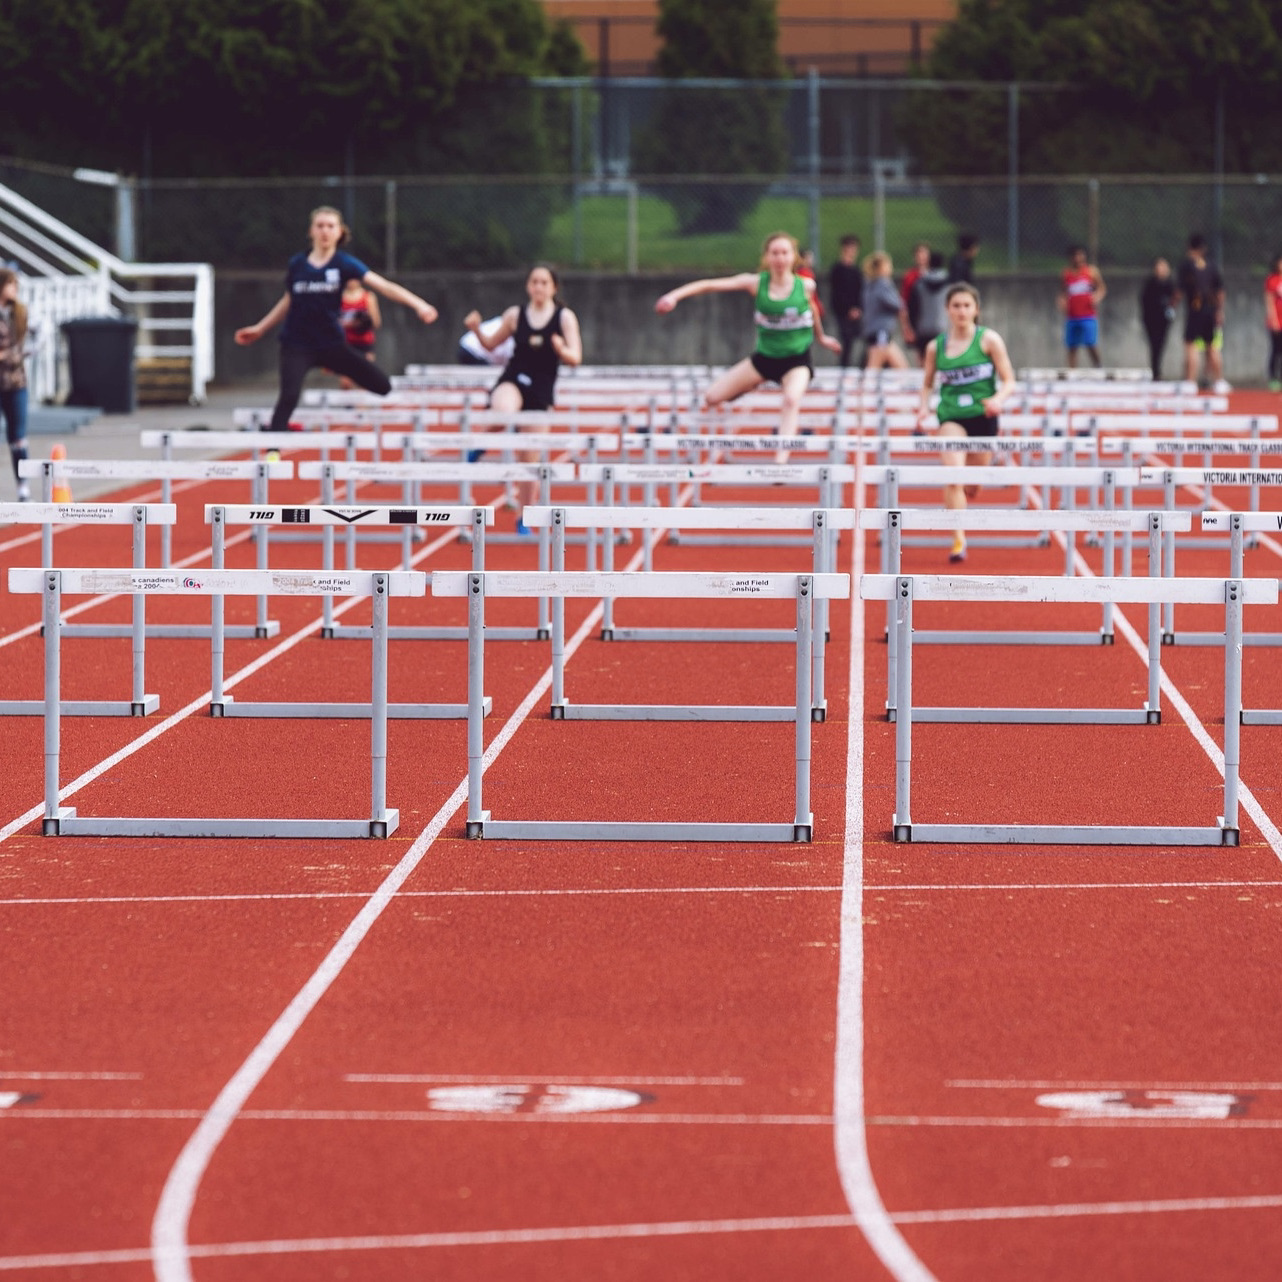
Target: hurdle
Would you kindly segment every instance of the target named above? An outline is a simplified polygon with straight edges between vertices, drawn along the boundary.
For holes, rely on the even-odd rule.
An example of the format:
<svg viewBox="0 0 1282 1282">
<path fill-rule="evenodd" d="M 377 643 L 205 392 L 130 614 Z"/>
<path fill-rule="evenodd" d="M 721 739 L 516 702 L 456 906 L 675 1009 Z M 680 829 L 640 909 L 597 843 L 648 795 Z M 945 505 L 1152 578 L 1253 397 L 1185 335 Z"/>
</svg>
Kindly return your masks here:
<svg viewBox="0 0 1282 1282">
<path fill-rule="evenodd" d="M 1013 844 L 1236 846 L 1239 840 L 1238 815 L 1241 691 L 1241 642 L 1244 605 L 1277 603 L 1277 579 L 1053 578 L 865 575 L 860 586 L 863 599 L 891 601 L 898 616 L 896 755 L 896 798 L 891 831 L 896 842 L 931 842 Z M 921 718 L 912 703 L 913 606 L 915 601 L 1062 602 L 1103 602 L 1148 604 L 1151 619 L 1159 603 L 1173 599 L 1183 603 L 1222 604 L 1226 621 L 1225 674 L 1224 812 L 1214 827 L 1021 824 L 916 824 L 911 817 L 912 725 Z M 1160 651 L 1150 622 L 1150 674 Z"/>
<path fill-rule="evenodd" d="M 351 510 L 321 507 L 286 507 L 262 509 L 251 506 L 207 505 L 205 515 L 212 531 L 214 572 L 223 572 L 223 552 L 226 526 L 233 524 L 314 524 L 329 528 L 356 519 L 387 525 L 469 525 L 482 536 L 478 543 L 483 553 L 483 531 L 494 515 L 486 508 L 387 508 Z M 377 714 L 373 704 L 306 701 L 238 701 L 225 692 L 225 648 L 223 642 L 223 595 L 211 593 L 211 718 L 297 718 L 314 719 L 367 718 Z M 464 703 L 388 703 L 384 691 L 382 716 L 394 719 L 464 719 L 469 711 Z M 381 624 L 350 629 L 349 636 L 380 644 L 374 630 L 381 627 L 381 643 L 385 650 L 387 640 L 394 635 L 384 610 Z M 332 596 L 344 593 L 318 592 L 330 606 L 322 616 L 332 624 Z M 317 572 L 302 573 L 335 576 L 331 562 Z M 491 711 L 491 701 L 487 695 L 482 699 L 485 716 Z M 293 571 L 266 571 L 284 580 Z M 348 568 L 348 576 L 362 573 Z"/>
<path fill-rule="evenodd" d="M 1191 528 L 1191 514 L 1183 512 L 1084 511 L 1020 512 L 925 510 L 915 509 L 897 510 L 864 509 L 859 515 L 859 529 L 885 531 L 892 577 L 901 574 L 901 529 L 957 529 L 974 528 L 1028 529 L 1039 523 L 1072 539 L 1077 531 L 1104 535 L 1104 578 L 1114 575 L 1114 539 L 1116 534 L 1147 531 L 1149 542 L 1149 574 L 1155 577 L 1161 574 L 1160 535 L 1167 527 L 1185 531 Z M 916 630 L 914 644 L 1113 645 L 1113 602 L 1103 601 L 1102 625 L 1097 632 L 1071 631 Z M 886 633 L 888 646 L 886 719 L 896 720 L 897 617 L 888 608 Z M 1148 700 L 1142 711 L 1144 721 L 1160 721 L 1160 669 L 1150 669 Z M 918 720 L 975 720 L 979 717 L 954 717 L 955 709 L 917 709 Z M 1116 711 L 1110 709 L 1101 714 L 1078 709 L 1071 720 L 1116 723 Z M 1025 715 L 1029 710 L 1000 710 L 1004 715 L 982 718 L 988 720 L 1013 721 L 1046 720 Z M 1156 618 L 1155 607 L 1150 616 L 1151 632 Z M 1141 720 L 1139 711 L 1129 719 Z"/>
<path fill-rule="evenodd" d="M 250 480 L 252 501 L 267 502 L 268 481 L 293 478 L 293 463 L 250 460 L 26 460 L 20 464 L 21 475 L 42 478 L 44 500 L 51 504 L 55 479 L 112 479 L 124 481 L 162 481 L 162 503 L 171 503 L 173 480 Z M 229 635 L 237 637 L 267 638 L 279 634 L 279 622 L 267 618 L 265 599 L 258 602 L 256 620 L 252 625 L 231 625 Z M 208 638 L 208 630 L 199 625 L 151 623 L 146 634 L 153 638 Z M 65 636 L 126 637 L 131 631 L 128 625 L 80 624 L 66 626 Z M 170 568 L 170 525 L 161 525 L 161 568 Z M 52 566 L 52 525 L 47 526 L 42 540 L 42 564 Z M 137 569 L 144 563 L 136 559 Z"/>
<path fill-rule="evenodd" d="M 747 574 L 728 573 L 560 572 L 436 572 L 432 578 L 432 594 L 448 597 L 466 596 L 469 603 L 468 681 L 469 685 L 467 837 L 471 838 L 578 840 L 810 842 L 813 834 L 813 816 L 810 810 L 812 609 L 815 598 L 843 598 L 850 592 L 848 575 Z M 480 699 L 484 680 L 485 604 L 487 597 L 642 597 L 675 599 L 796 599 L 795 808 L 791 823 L 495 820 L 483 808 L 482 786 L 484 742 Z"/>
<path fill-rule="evenodd" d="M 339 574 L 322 571 L 211 571 L 193 574 L 171 571 L 142 572 L 110 569 L 10 569 L 10 592 L 42 594 L 45 626 L 45 802 L 42 829 L 44 835 L 203 837 L 386 837 L 399 826 L 399 810 L 386 808 L 387 708 L 387 603 L 390 596 L 424 596 L 426 574 L 398 571 Z M 371 811 L 369 819 L 285 819 L 125 817 L 82 816 L 59 804 L 61 640 L 61 600 L 64 593 L 121 593 L 222 596 L 227 595 L 370 595 L 374 614 L 371 672 Z"/>
<path fill-rule="evenodd" d="M 698 528 L 763 529 L 811 529 L 813 536 L 813 575 L 835 571 L 835 563 L 830 563 L 828 529 L 852 529 L 854 512 L 792 509 L 636 509 L 632 508 L 526 508 L 529 523 L 552 529 L 552 572 L 564 573 L 565 531 L 570 528 L 616 527 L 626 523 L 649 529 L 671 529 L 683 524 Z M 550 715 L 554 719 L 605 720 L 704 720 L 769 721 L 789 720 L 795 715 L 791 705 L 686 705 L 572 704 L 564 696 L 564 599 L 552 597 L 552 699 Z M 612 621 L 600 632 L 603 640 L 646 640 L 712 642 L 796 642 L 795 628 L 638 627 L 617 629 L 612 622 L 613 597 L 603 599 L 604 617 Z M 811 718 L 817 722 L 826 719 L 825 675 L 827 597 L 815 601 L 811 647 Z M 606 573 L 613 573 L 612 541 L 608 539 Z"/>
<path fill-rule="evenodd" d="M 173 504 L 111 504 L 1 503 L 0 524 L 40 524 L 48 534 L 53 524 L 132 525 L 133 562 L 135 570 L 143 568 L 145 557 L 145 537 L 148 524 L 167 526 L 176 522 L 176 509 Z M 108 633 L 60 622 L 62 635 L 91 636 L 129 636 L 132 640 L 132 691 L 129 701 L 61 701 L 61 714 L 71 716 L 146 716 L 158 709 L 158 695 L 145 693 L 145 609 L 143 597 L 135 593 L 132 603 L 133 610 L 132 623 Z M 0 715 L 44 715 L 46 702 L 38 700 L 0 700 Z"/>
</svg>

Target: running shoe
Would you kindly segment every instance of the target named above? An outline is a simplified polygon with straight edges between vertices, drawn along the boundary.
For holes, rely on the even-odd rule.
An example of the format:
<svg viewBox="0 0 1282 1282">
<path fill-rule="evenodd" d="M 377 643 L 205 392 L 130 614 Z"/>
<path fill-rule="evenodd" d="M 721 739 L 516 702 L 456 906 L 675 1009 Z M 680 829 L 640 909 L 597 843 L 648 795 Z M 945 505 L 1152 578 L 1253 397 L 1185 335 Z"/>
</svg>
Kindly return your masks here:
<svg viewBox="0 0 1282 1282">
<path fill-rule="evenodd" d="M 1213 392 L 1218 395 L 1226 395 L 1232 392 L 1232 385 L 1226 380 L 1222 378 L 1215 382 L 1213 388 Z"/>
<path fill-rule="evenodd" d="M 531 528 L 526 525 L 523 520 L 519 519 L 516 523 L 516 532 L 518 536 L 527 537 L 533 536 L 534 532 Z"/>
<path fill-rule="evenodd" d="M 466 458 L 467 463 L 475 463 L 485 456 L 486 450 L 478 448 L 468 451 Z"/>
<path fill-rule="evenodd" d="M 967 554 L 966 550 L 963 546 L 961 549 L 955 549 L 949 553 L 949 562 L 953 564 L 957 564 L 965 562 Z"/>
<path fill-rule="evenodd" d="M 30 487 L 28 482 L 24 480 L 20 480 L 17 485 L 17 502 L 26 502 L 30 501 Z"/>
</svg>

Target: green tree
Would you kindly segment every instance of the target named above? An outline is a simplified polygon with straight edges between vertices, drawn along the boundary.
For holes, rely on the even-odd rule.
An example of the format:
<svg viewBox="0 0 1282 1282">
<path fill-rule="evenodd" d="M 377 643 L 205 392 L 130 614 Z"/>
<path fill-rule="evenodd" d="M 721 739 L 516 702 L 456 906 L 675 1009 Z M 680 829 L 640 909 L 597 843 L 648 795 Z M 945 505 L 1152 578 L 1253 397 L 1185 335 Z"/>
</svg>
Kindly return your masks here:
<svg viewBox="0 0 1282 1282">
<path fill-rule="evenodd" d="M 676 83 L 664 91 L 649 125 L 637 133 L 631 164 L 641 174 L 705 176 L 778 173 L 786 164 L 787 152 L 782 116 L 784 95 L 767 87 L 727 89 L 685 88 Z M 778 80 L 787 75 L 777 48 L 778 27 L 775 0 L 742 0 L 730 5 L 716 0 L 661 0 L 658 31 L 663 40 L 658 60 L 661 73 L 675 82 L 694 77 Z M 659 189 L 673 206 L 683 233 L 734 230 L 757 203 L 766 186 L 760 183 L 715 182 L 697 185 L 671 185 Z"/>
</svg>

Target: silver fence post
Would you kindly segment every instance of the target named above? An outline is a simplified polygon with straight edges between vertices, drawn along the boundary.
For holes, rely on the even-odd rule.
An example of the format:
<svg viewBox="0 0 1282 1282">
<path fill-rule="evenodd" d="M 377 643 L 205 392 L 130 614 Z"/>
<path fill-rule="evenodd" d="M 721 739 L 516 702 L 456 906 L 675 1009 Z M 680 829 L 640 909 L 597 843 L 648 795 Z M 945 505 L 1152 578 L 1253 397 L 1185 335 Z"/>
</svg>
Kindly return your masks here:
<svg viewBox="0 0 1282 1282">
<path fill-rule="evenodd" d="M 468 813 L 466 831 L 468 838 L 482 837 L 483 833 L 482 787 L 484 744 L 484 654 L 485 576 L 481 573 L 470 573 L 468 580 Z"/>
<path fill-rule="evenodd" d="M 1225 845 L 1238 845 L 1238 805 L 1242 684 L 1243 614 L 1243 584 L 1239 579 L 1226 582 L 1224 734 L 1224 813 L 1222 821 Z"/>
<path fill-rule="evenodd" d="M 145 593 L 138 592 L 132 595 L 132 689 L 131 716 L 146 716 L 145 697 Z M 146 513 L 144 507 L 136 506 L 133 511 L 133 566 L 138 567 L 145 563 Z"/>
<path fill-rule="evenodd" d="M 61 590 L 61 574 L 58 570 L 46 569 L 43 598 L 43 620 L 45 644 L 44 774 L 45 812 L 42 829 L 44 835 L 57 835 L 59 830 L 59 772 L 61 697 L 60 692 Z"/>
<path fill-rule="evenodd" d="M 211 595 L 211 692 L 210 717 L 221 717 L 225 716 L 224 674 L 225 652 L 225 599 L 221 593 Z M 215 571 L 223 570 L 225 563 L 225 510 L 221 505 L 211 511 L 211 568 Z"/>
<path fill-rule="evenodd" d="M 896 579 L 894 607 L 896 612 L 896 643 L 898 654 L 896 692 L 896 800 L 893 824 L 893 840 L 911 841 L 911 729 L 912 725 L 911 680 L 913 580 L 908 576 Z"/>
<path fill-rule="evenodd" d="M 387 836 L 386 786 L 388 699 L 388 582 L 386 574 L 373 574 L 372 611 L 371 709 L 371 837 Z"/>
<path fill-rule="evenodd" d="M 1008 88 L 1008 270 L 1013 271 L 1018 268 L 1019 252 L 1019 87 L 1018 82 L 1009 82 Z"/>
<path fill-rule="evenodd" d="M 807 84 L 808 98 L 809 171 L 810 178 L 808 232 L 809 246 L 818 257 L 820 244 L 820 203 L 821 147 L 820 80 L 817 68 L 811 67 L 808 72 Z"/>
<path fill-rule="evenodd" d="M 796 661 L 796 728 L 795 745 L 796 767 L 796 799 L 793 841 L 810 841 L 813 837 L 810 793 L 812 692 L 811 680 L 813 611 L 813 577 L 799 574 L 797 582 L 796 617 L 797 648 Z"/>
</svg>

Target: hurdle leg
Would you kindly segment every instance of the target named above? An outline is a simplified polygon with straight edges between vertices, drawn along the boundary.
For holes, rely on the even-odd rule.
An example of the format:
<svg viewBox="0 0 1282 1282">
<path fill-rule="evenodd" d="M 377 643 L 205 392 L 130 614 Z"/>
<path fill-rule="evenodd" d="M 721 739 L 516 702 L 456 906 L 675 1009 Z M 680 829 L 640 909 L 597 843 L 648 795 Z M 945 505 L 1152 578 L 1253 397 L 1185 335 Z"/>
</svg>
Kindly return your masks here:
<svg viewBox="0 0 1282 1282">
<path fill-rule="evenodd" d="M 543 640 L 550 638 L 550 597 L 538 597 L 538 617 L 536 639 Z M 548 573 L 550 561 L 550 532 L 546 527 L 539 532 L 538 545 L 538 565 L 540 572 Z M 540 504 L 546 506 L 550 504 L 550 473 L 547 467 L 540 466 L 539 471 L 539 496 Z"/>
<path fill-rule="evenodd" d="M 334 527 L 327 524 L 322 529 L 322 567 L 327 571 L 334 570 Z M 321 636 L 328 639 L 334 637 L 333 597 L 327 593 L 322 600 L 322 619 Z M 322 470 L 322 504 L 333 505 L 333 473 L 330 465 L 326 464 Z"/>
<path fill-rule="evenodd" d="M 375 575 L 372 597 L 371 702 L 371 815 L 369 837 L 385 838 L 398 827 L 399 811 L 386 809 L 387 730 L 388 710 L 388 604 L 387 581 L 384 575 Z"/>
<path fill-rule="evenodd" d="M 811 682 L 810 715 L 813 720 L 820 722 L 826 720 L 825 666 L 827 619 L 827 599 L 813 602 L 812 674 Z M 813 513 L 814 542 L 812 554 L 812 563 L 815 574 L 829 570 L 828 562 L 830 547 L 825 510 L 819 510 Z"/>
<path fill-rule="evenodd" d="M 211 687 L 210 717 L 219 718 L 224 717 L 226 697 L 224 692 L 225 636 L 225 598 L 220 594 L 213 594 L 211 598 Z M 214 571 L 223 570 L 225 563 L 225 510 L 220 506 L 215 508 L 211 514 L 212 545 L 211 550 L 211 566 Z"/>
<path fill-rule="evenodd" d="M 1230 580 L 1226 586 L 1224 733 L 1224 814 L 1219 821 L 1225 846 L 1239 845 L 1238 804 L 1242 707 L 1243 590 L 1240 580 Z"/>
<path fill-rule="evenodd" d="M 145 691 L 145 593 L 134 593 L 132 601 L 132 677 L 131 715 L 137 717 L 145 716 L 158 705 L 158 697 L 149 709 L 150 701 Z M 145 563 L 145 510 L 135 509 L 133 528 L 133 560 L 135 567 Z"/>
<path fill-rule="evenodd" d="M 256 613 L 255 636 L 260 639 L 270 636 L 267 613 L 267 595 L 256 597 Z M 256 542 L 256 567 L 261 570 L 267 570 L 268 564 L 269 526 L 263 525 L 258 527 L 259 536 Z M 260 462 L 254 488 L 257 495 L 256 499 L 264 508 L 268 506 L 268 464 Z"/>
<path fill-rule="evenodd" d="M 894 601 L 887 603 L 886 634 L 888 651 L 886 707 L 888 721 L 895 721 L 897 714 L 898 683 L 897 674 L 899 657 L 898 634 L 898 612 Z M 902 516 L 898 511 L 891 511 L 888 515 L 886 535 L 883 541 L 883 558 L 889 556 L 892 574 L 900 573 L 902 552 L 901 535 Z"/>
<path fill-rule="evenodd" d="M 1148 664 L 1148 696 L 1145 704 L 1146 724 L 1161 724 L 1160 684 L 1161 672 L 1161 651 L 1164 640 L 1159 623 L 1160 604 L 1151 603 L 1149 607 Z"/>
<path fill-rule="evenodd" d="M 172 526 L 166 525 L 161 527 L 161 556 L 160 563 L 162 568 L 169 568 L 171 564 L 172 552 Z M 166 475 L 162 480 L 162 502 L 167 504 L 172 502 L 172 479 Z"/>
<path fill-rule="evenodd" d="M 897 580 L 894 606 L 896 614 L 896 644 L 898 653 L 896 696 L 896 802 L 892 822 L 892 836 L 897 843 L 912 841 L 911 802 L 911 731 L 912 726 L 911 681 L 912 578 L 902 577 Z"/>
<path fill-rule="evenodd" d="M 810 808 L 810 796 L 812 691 L 811 682 L 813 607 L 813 578 L 803 575 L 798 577 L 796 611 L 797 650 L 796 659 L 796 719 L 795 752 L 796 761 L 795 808 L 793 840 L 797 842 L 810 842 L 813 835 L 813 815 Z"/>
<path fill-rule="evenodd" d="M 468 616 L 468 809 L 466 832 L 467 838 L 481 838 L 488 814 L 482 807 L 484 704 L 484 574 L 474 573 L 469 576 Z"/>
<path fill-rule="evenodd" d="M 602 545 L 602 568 L 604 572 L 612 572 L 614 568 L 614 546 L 616 527 L 612 525 L 606 525 Z M 614 598 L 606 597 L 602 602 L 603 611 L 601 635 L 602 640 L 613 640 L 614 626 Z M 614 482 L 607 470 L 603 487 L 607 509 L 614 507 Z"/>
<path fill-rule="evenodd" d="M 1110 529 L 1105 532 L 1103 554 L 1103 572 L 1106 577 L 1113 577 L 1115 572 L 1115 554 L 1116 536 L 1114 530 Z M 1106 644 L 1114 644 L 1114 603 L 1106 600 L 1102 607 L 1101 643 Z M 1115 475 L 1111 470 L 1104 473 L 1104 498 L 1105 510 L 1114 512 L 1116 500 Z"/>
<path fill-rule="evenodd" d="M 565 713 L 564 678 L 564 649 L 565 597 L 558 595 L 552 601 L 551 629 L 552 649 L 552 683 L 550 713 L 551 719 L 564 719 Z M 565 530 L 563 509 L 555 509 L 552 514 L 552 568 L 554 573 L 562 573 L 565 568 Z"/>
<path fill-rule="evenodd" d="M 45 805 L 42 827 L 43 836 L 59 835 L 61 819 L 74 812 L 59 808 L 60 727 L 61 713 L 60 678 L 61 638 L 61 574 L 46 567 L 43 597 L 43 618 L 45 646 L 44 765 L 44 783 Z"/>
<path fill-rule="evenodd" d="M 1165 532 L 1163 538 L 1164 574 L 1169 577 L 1175 577 L 1175 539 L 1173 529 Z M 1164 644 L 1175 644 L 1175 602 L 1165 602 L 1164 611 L 1165 621 L 1162 640 Z M 1172 475 L 1168 471 L 1164 487 L 1164 502 L 1166 510 L 1175 510 L 1176 505 L 1175 486 Z"/>
</svg>

